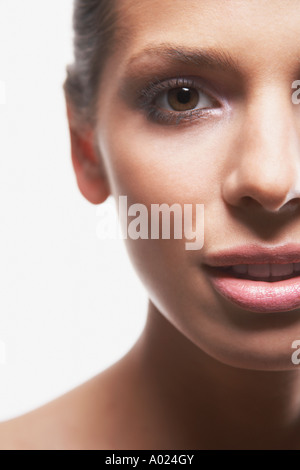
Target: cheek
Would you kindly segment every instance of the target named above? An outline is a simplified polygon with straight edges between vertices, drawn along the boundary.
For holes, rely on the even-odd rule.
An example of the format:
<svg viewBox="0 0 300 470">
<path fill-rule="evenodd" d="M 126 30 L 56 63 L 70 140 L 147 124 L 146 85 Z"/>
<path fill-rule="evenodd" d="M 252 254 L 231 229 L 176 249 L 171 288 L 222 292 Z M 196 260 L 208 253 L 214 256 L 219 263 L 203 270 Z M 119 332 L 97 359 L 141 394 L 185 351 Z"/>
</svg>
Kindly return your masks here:
<svg viewBox="0 0 300 470">
<path fill-rule="evenodd" d="M 147 205 L 153 203 L 201 203 L 210 204 L 213 199 L 213 195 L 220 194 L 220 185 L 226 152 L 224 143 L 226 139 L 220 126 L 208 127 L 194 126 L 188 129 L 172 126 L 162 126 L 149 123 L 142 125 L 139 119 L 133 120 L 124 119 L 120 125 L 114 121 L 114 132 L 106 131 L 107 139 L 101 139 L 101 148 L 115 197 L 121 194 L 128 196 L 132 203 L 143 203 Z"/>
<path fill-rule="evenodd" d="M 114 198 L 118 204 L 119 195 L 127 196 L 128 206 L 138 203 L 146 206 L 150 215 L 151 204 L 193 204 L 204 204 L 206 213 L 216 204 L 219 204 L 220 182 L 224 146 L 220 144 L 223 139 L 216 139 L 216 134 L 220 134 L 220 129 L 197 126 L 186 128 L 163 126 L 148 123 L 143 125 L 140 120 L 128 119 L 113 118 L 111 122 L 107 119 L 105 132 L 99 133 L 99 144 L 106 166 Z M 191 312 L 191 299 L 195 299 L 194 288 L 198 290 L 201 277 L 199 266 L 201 258 L 201 250 L 198 252 L 186 251 L 185 238 L 177 240 L 172 238 L 168 240 L 160 239 L 135 240 L 127 239 L 126 243 L 129 255 L 145 286 L 153 303 L 164 312 L 169 311 L 172 316 L 178 310 L 178 315 L 189 306 Z M 201 299 L 202 307 L 206 304 L 207 299 Z M 204 279 L 203 289 L 207 287 Z"/>
<path fill-rule="evenodd" d="M 150 214 L 151 204 L 178 204 L 182 207 L 186 204 L 192 204 L 194 209 L 197 204 L 204 204 L 205 212 L 205 240 L 215 240 L 219 233 L 220 226 L 227 226 L 220 221 L 224 218 L 224 210 L 221 194 L 221 185 L 226 169 L 227 156 L 230 155 L 231 130 L 223 123 L 186 126 L 165 126 L 151 123 L 139 117 L 134 117 L 122 112 L 117 116 L 107 116 L 99 134 L 99 147 L 105 162 L 112 192 L 117 203 L 120 195 L 127 196 L 128 204 L 144 204 Z M 182 273 L 193 254 L 185 250 L 185 240 L 154 240 L 127 241 L 129 253 L 139 268 L 144 266 L 148 274 L 156 269 L 160 273 L 163 264 L 165 271 L 170 270 L 172 280 L 176 273 Z M 196 257 L 201 258 L 202 253 L 198 252 Z"/>
</svg>

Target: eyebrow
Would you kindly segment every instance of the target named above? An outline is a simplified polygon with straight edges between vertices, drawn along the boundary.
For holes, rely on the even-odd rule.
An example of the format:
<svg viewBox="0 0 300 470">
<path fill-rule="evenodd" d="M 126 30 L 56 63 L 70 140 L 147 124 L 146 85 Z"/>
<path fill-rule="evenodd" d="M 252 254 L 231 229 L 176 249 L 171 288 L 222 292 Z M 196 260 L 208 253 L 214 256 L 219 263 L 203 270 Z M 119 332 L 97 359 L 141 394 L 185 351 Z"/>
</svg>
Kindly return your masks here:
<svg viewBox="0 0 300 470">
<path fill-rule="evenodd" d="M 227 71 L 233 71 L 239 74 L 240 70 L 238 62 L 224 50 L 214 48 L 204 49 L 179 47 L 164 43 L 157 45 L 147 47 L 129 59 L 128 64 L 128 69 L 135 68 L 136 64 L 140 62 L 144 62 L 146 58 L 163 59 L 172 62 L 182 63 L 188 65 L 195 65 L 199 67 L 205 67 Z"/>
</svg>

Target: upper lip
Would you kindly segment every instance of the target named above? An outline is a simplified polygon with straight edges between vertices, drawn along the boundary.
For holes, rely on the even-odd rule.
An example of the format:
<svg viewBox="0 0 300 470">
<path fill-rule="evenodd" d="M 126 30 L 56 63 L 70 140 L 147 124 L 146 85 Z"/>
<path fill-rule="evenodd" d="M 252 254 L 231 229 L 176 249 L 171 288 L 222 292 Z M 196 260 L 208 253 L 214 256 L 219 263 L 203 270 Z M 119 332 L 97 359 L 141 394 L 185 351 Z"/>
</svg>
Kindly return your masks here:
<svg viewBox="0 0 300 470">
<path fill-rule="evenodd" d="M 205 264 L 214 267 L 227 266 L 231 266 L 243 264 L 281 264 L 300 263 L 300 244 L 288 244 L 277 246 L 265 247 L 258 245 L 242 245 L 228 249 L 224 249 L 217 252 L 205 255 Z"/>
</svg>

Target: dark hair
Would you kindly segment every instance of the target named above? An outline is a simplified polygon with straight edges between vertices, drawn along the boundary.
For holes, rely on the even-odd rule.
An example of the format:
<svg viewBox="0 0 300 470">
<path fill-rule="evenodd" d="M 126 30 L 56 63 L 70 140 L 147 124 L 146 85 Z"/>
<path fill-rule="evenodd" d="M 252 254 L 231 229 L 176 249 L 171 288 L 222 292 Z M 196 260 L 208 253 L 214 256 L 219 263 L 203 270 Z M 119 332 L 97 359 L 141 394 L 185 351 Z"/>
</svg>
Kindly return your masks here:
<svg viewBox="0 0 300 470">
<path fill-rule="evenodd" d="M 74 0 L 73 26 L 74 30 L 74 64 L 67 66 L 67 77 L 64 85 L 64 89 L 67 100 L 72 109 L 73 116 L 80 124 L 93 124 L 95 116 L 95 106 L 97 99 L 97 92 L 99 88 L 99 81 L 103 64 L 112 44 L 113 28 L 116 21 L 115 0 Z"/>
</svg>

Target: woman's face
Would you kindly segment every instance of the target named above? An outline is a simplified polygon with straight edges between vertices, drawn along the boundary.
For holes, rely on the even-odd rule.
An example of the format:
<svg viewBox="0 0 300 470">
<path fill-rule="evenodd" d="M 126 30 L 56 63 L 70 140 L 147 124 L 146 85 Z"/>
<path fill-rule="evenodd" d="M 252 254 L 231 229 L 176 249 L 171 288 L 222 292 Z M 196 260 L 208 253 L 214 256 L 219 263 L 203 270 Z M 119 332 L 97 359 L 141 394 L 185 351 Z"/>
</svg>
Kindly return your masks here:
<svg viewBox="0 0 300 470">
<path fill-rule="evenodd" d="M 299 278 L 291 272 L 300 258 L 300 219 L 300 113 L 300 107 L 292 103 L 292 83 L 300 77 L 300 3 L 296 0 L 279 1 L 203 0 L 140 0 L 121 0 L 119 16 L 120 45 L 107 60 L 101 82 L 98 106 L 96 136 L 112 193 L 118 205 L 119 196 L 127 195 L 129 206 L 135 203 L 144 204 L 149 210 L 153 204 L 205 204 L 204 247 L 198 250 L 186 250 L 186 239 L 127 239 L 126 244 L 131 258 L 155 306 L 179 331 L 205 352 L 224 363 L 244 368 L 275 369 L 291 368 L 292 342 L 300 338 L 300 299 Z M 219 269 L 216 265 L 227 266 L 227 270 Z"/>
</svg>

